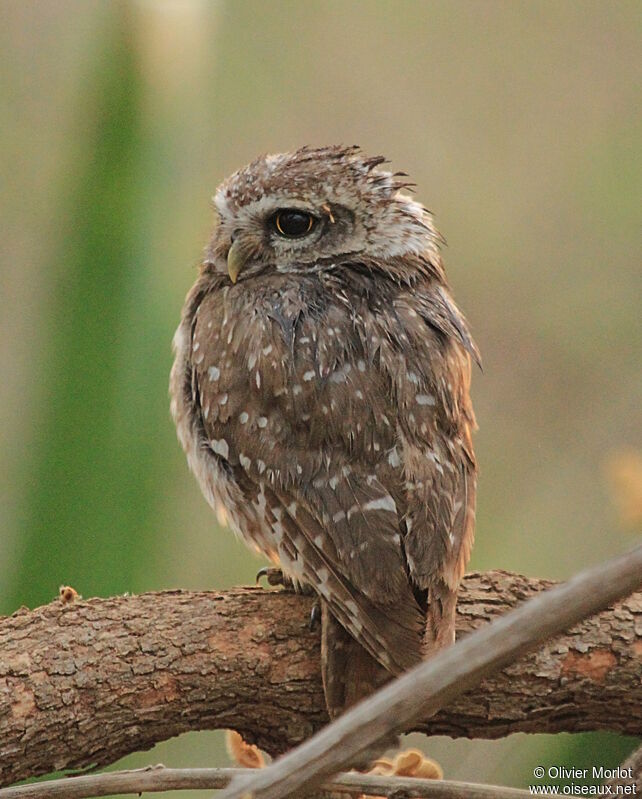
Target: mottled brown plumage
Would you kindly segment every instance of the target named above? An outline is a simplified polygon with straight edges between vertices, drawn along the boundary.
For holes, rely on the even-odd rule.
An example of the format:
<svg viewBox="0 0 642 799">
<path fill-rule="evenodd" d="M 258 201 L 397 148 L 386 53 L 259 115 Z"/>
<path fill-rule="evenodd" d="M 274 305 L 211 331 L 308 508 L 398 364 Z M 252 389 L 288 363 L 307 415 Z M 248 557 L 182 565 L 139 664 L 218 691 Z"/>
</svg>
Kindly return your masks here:
<svg viewBox="0 0 642 799">
<path fill-rule="evenodd" d="M 172 412 L 191 467 L 212 507 L 223 504 L 231 524 L 248 544 L 278 564 L 295 583 L 311 585 L 333 615 L 324 626 L 326 686 L 332 694 L 327 663 L 341 663 L 341 645 L 334 646 L 331 633 L 337 622 L 389 673 L 398 673 L 453 639 L 456 593 L 473 542 L 476 472 L 470 433 L 476 424 L 469 396 L 470 362 L 479 358 L 465 321 L 450 296 L 439 252 L 440 238 L 427 211 L 404 193 L 404 178 L 379 169 L 383 158 L 365 158 L 357 148 L 327 147 L 259 158 L 224 182 L 214 198 L 218 220 L 199 278 L 188 295 L 175 339 L 176 357 L 171 376 Z M 287 223 L 296 235 L 283 234 Z"/>
</svg>

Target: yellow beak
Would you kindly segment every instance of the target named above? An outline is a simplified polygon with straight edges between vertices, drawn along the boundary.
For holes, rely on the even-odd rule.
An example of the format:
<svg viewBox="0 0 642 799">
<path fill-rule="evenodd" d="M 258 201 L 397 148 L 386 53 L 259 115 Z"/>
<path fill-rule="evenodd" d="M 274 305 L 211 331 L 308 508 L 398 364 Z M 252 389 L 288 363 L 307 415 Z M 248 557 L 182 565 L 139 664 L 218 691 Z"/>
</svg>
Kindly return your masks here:
<svg viewBox="0 0 642 799">
<path fill-rule="evenodd" d="M 227 261 L 228 273 L 233 284 L 237 282 L 238 276 L 246 263 L 247 257 L 243 251 L 240 240 L 236 239 L 230 248 L 227 255 Z"/>
</svg>

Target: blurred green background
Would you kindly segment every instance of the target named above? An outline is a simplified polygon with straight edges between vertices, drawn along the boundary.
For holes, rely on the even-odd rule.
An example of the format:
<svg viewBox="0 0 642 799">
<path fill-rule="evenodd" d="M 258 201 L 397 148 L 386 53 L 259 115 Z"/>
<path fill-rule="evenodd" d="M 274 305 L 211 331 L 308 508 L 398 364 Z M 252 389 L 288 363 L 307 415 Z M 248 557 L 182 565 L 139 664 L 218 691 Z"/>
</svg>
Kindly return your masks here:
<svg viewBox="0 0 642 799">
<path fill-rule="evenodd" d="M 169 418 L 167 392 L 171 338 L 211 226 L 210 196 L 223 177 L 260 153 L 327 143 L 357 143 L 411 174 L 449 244 L 444 256 L 456 297 L 467 313 L 484 357 L 484 373 L 473 376 L 481 470 L 477 540 L 471 565 L 561 579 L 626 547 L 640 530 L 642 517 L 640 314 L 640 4 L 633 2 L 264 2 L 5 0 L 0 6 L 1 191 L 0 353 L 0 613 L 51 601 L 62 582 L 88 596 L 169 588 L 219 588 L 252 581 L 260 562 L 216 522 L 189 473 Z M 605 735 L 517 736 L 498 742 L 431 740 L 422 744 L 443 766 L 448 778 L 527 785 L 536 764 L 616 765 L 635 742 Z M 191 733 L 119 764 L 214 765 L 226 763 L 221 733 Z"/>
</svg>

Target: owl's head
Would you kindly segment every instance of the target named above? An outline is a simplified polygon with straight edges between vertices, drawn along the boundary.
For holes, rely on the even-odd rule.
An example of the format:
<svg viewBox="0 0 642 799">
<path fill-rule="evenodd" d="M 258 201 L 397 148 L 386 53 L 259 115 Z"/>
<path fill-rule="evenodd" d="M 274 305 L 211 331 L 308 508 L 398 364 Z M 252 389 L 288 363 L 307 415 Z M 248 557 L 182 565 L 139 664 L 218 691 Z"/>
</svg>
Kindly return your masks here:
<svg viewBox="0 0 642 799">
<path fill-rule="evenodd" d="M 439 264 L 439 236 L 426 209 L 402 191 L 411 184 L 404 181 L 405 173 L 393 173 L 377 168 L 385 161 L 383 157 L 365 158 L 358 147 L 331 146 L 317 149 L 305 147 L 293 152 L 260 157 L 225 180 L 217 190 L 214 200 L 218 221 L 205 261 L 214 272 L 227 273 L 232 283 L 269 270 L 304 273 L 314 269 L 334 268 L 343 263 L 362 260 L 381 265 L 382 271 L 405 256 L 413 255 L 418 263 Z"/>
</svg>

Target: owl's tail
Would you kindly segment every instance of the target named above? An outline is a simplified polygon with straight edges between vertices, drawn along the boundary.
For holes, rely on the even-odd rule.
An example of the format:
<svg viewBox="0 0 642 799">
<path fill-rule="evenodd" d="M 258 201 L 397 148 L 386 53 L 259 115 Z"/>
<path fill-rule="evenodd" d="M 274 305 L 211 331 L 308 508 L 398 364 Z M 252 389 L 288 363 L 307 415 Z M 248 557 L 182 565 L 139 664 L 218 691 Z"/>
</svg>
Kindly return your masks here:
<svg viewBox="0 0 642 799">
<path fill-rule="evenodd" d="M 330 612 L 326 603 L 322 601 L 322 625 L 321 658 L 323 684 L 327 708 L 331 719 L 339 715 L 346 709 L 372 693 L 386 682 L 392 679 L 392 675 L 355 640 L 335 618 Z"/>
<path fill-rule="evenodd" d="M 330 718 L 335 718 L 348 708 L 375 691 L 395 676 L 387 670 L 352 637 L 331 613 L 326 603 L 321 601 L 322 627 L 321 656 L 323 687 Z M 423 644 L 423 658 L 430 657 L 443 648 L 454 643 L 457 593 L 442 581 L 438 581 L 429 591 L 429 596 Z"/>
</svg>

